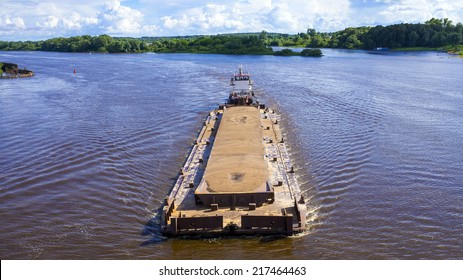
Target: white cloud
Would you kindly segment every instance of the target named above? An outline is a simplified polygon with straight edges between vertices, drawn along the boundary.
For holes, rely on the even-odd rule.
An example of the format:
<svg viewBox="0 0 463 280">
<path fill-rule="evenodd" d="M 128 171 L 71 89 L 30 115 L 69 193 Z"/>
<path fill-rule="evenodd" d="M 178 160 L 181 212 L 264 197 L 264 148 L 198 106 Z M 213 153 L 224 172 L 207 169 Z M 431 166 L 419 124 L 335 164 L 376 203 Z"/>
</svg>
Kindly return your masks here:
<svg viewBox="0 0 463 280">
<path fill-rule="evenodd" d="M 194 30 L 198 33 L 242 32 L 268 30 L 271 31 L 295 33 L 304 31 L 309 27 L 317 27 L 316 25 L 322 23 L 322 28 L 327 28 L 332 27 L 336 24 L 345 22 L 349 15 L 349 0 L 337 0 L 328 2 L 321 0 L 278 0 L 250 1 L 243 0 L 232 3 L 221 1 L 217 1 L 202 6 L 182 9 L 170 15 L 161 18 L 164 27 L 170 30 L 179 33 L 190 33 Z"/>
<path fill-rule="evenodd" d="M 423 22 L 431 18 L 450 18 L 454 23 L 463 21 L 463 1 L 439 0 L 279 0 L 238 0 L 233 2 L 222 0 L 144 0 L 112 0 L 107 2 L 91 0 L 26 0 L 22 1 L 8 0 L 0 0 L 0 35 L 2 40 L 18 40 L 41 39 L 60 36 L 70 36 L 86 34 L 97 35 L 104 33 L 115 36 L 144 36 L 208 34 L 239 32 L 257 32 L 263 30 L 271 32 L 293 33 L 304 32 L 309 27 L 321 31 L 336 31 L 350 26 L 371 25 L 381 24 L 385 25 L 400 22 Z"/>
<path fill-rule="evenodd" d="M 463 1 L 453 1 L 431 0 L 400 0 L 387 2 L 389 4 L 386 9 L 380 11 L 377 15 L 377 20 L 381 20 L 385 24 L 400 22 L 423 22 L 432 18 L 449 18 L 455 22 L 459 22 L 463 21 Z"/>
<path fill-rule="evenodd" d="M 129 34 L 135 34 L 140 32 L 141 27 L 143 18 L 143 14 L 139 11 L 126 6 L 121 5 L 120 1 L 116 0 L 112 0 L 105 3 L 103 12 L 99 13 L 97 17 L 100 27 L 105 33 L 118 35 Z"/>
<path fill-rule="evenodd" d="M 41 22 L 37 22 L 36 24 L 39 28 L 43 30 L 57 32 L 64 31 L 77 30 L 81 30 L 85 26 L 92 25 L 96 25 L 99 21 L 95 18 L 91 18 L 83 17 L 79 14 L 75 12 L 72 12 L 60 18 L 53 15 L 49 15 L 46 19 Z"/>
<path fill-rule="evenodd" d="M 184 29 L 190 25 L 190 19 L 185 15 L 181 16 L 183 17 L 178 18 L 174 18 L 171 16 L 166 16 L 161 18 L 162 22 L 163 20 L 163 25 L 169 29 L 179 28 Z"/>
<path fill-rule="evenodd" d="M 5 30 L 12 29 L 14 30 L 23 29 L 25 28 L 25 24 L 23 19 L 20 17 L 15 17 L 11 18 L 10 16 L 6 15 L 1 17 L 0 18 L 0 30 L 4 29 Z"/>
<path fill-rule="evenodd" d="M 0 36 L 8 36 L 13 36 L 19 32 L 23 32 L 24 31 L 26 27 L 23 18 L 19 17 L 11 17 L 7 15 L 0 15 Z M 1 40 L 3 39 L 0 37 L 0 41 Z"/>
<path fill-rule="evenodd" d="M 300 20 L 296 17 L 290 12 L 286 3 L 282 3 L 273 8 L 267 15 L 268 16 L 267 20 L 273 27 L 278 29 L 281 28 L 287 28 L 291 30 L 297 29 L 299 24 L 298 21 Z"/>
<path fill-rule="evenodd" d="M 211 3 L 201 7 L 189 8 L 172 15 L 162 17 L 161 20 L 165 28 L 180 33 L 184 32 L 189 33 L 193 32 L 198 33 L 240 32 L 262 28 L 261 24 L 257 19 L 258 15 L 258 11 L 262 3 L 257 3 L 237 2 L 239 3 L 215 4 Z"/>
<path fill-rule="evenodd" d="M 349 0 L 334 0 L 330 1 L 316 0 L 310 0 L 306 1 L 302 0 L 293 0 L 288 6 L 292 14 L 297 20 L 297 30 L 293 32 L 303 32 L 309 27 L 314 28 L 320 31 L 330 31 L 342 29 L 350 25 L 352 18 L 356 18 L 359 15 L 353 15 L 351 12 L 351 4 Z"/>
<path fill-rule="evenodd" d="M 183 14 L 179 16 L 166 16 L 161 18 L 164 27 L 168 29 L 186 32 L 190 32 L 196 30 L 207 33 L 231 30 L 242 28 L 246 26 L 238 12 L 224 5 L 212 4 L 208 4 L 201 8 L 194 8 L 183 11 Z M 232 16 L 236 13 L 236 17 Z"/>
<path fill-rule="evenodd" d="M 87 34 L 93 35 L 106 34 L 117 36 L 131 36 L 156 34 L 159 28 L 154 24 L 149 24 L 144 22 L 144 14 L 137 9 L 132 8 L 117 0 L 106 1 L 105 3 L 89 0 L 79 0 L 79 3 L 69 0 L 46 0 L 41 2 L 25 1 L 14 1 L 0 2 L 0 36 L 4 36 L 8 40 L 15 35 L 13 40 L 35 39 L 47 38 L 61 36 L 71 36 Z M 13 32 L 18 30 L 22 32 Z"/>
<path fill-rule="evenodd" d="M 46 20 L 42 23 L 37 23 L 37 25 L 45 29 L 57 28 L 56 27 L 58 26 L 59 20 L 57 17 L 51 15 L 49 16 L 48 16 Z"/>
<path fill-rule="evenodd" d="M 102 11 L 98 13 L 97 17 L 100 30 L 104 33 L 111 35 L 119 35 L 130 36 L 144 34 L 152 34 L 158 30 L 158 26 L 151 24 L 144 24 L 144 14 L 138 10 L 122 5 L 119 0 L 112 0 L 106 2 Z"/>
</svg>

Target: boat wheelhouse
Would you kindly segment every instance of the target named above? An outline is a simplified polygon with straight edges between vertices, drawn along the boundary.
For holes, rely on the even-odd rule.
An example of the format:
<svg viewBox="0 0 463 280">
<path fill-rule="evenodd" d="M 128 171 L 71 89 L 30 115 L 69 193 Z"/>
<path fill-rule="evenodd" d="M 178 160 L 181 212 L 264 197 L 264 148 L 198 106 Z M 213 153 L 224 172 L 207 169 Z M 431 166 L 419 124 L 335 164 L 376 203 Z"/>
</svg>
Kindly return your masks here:
<svg viewBox="0 0 463 280">
<path fill-rule="evenodd" d="M 253 83 L 250 74 L 244 73 L 242 69 L 242 65 L 240 65 L 238 73 L 235 73 L 231 79 L 230 84 L 233 87 L 229 97 L 229 103 L 236 105 L 251 105 L 254 101 L 253 99 L 254 93 L 252 89 Z"/>
</svg>

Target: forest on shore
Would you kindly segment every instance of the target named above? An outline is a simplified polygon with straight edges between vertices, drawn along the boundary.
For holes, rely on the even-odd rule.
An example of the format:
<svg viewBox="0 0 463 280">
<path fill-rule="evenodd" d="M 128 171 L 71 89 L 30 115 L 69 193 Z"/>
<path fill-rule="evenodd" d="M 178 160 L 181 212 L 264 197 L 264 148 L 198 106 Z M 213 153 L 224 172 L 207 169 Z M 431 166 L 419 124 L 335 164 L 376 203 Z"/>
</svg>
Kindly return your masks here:
<svg viewBox="0 0 463 280">
<path fill-rule="evenodd" d="M 322 56 L 321 51 L 316 49 L 302 53 L 298 53 L 286 51 L 273 51 L 272 47 L 332 48 L 373 50 L 377 48 L 421 50 L 443 50 L 463 53 L 462 43 L 463 31 L 463 23 L 454 24 L 449 18 L 439 19 L 433 18 L 423 23 L 412 24 L 407 23 L 370 27 L 352 27 L 336 32 L 318 32 L 314 29 L 309 28 L 307 32 L 294 34 L 269 33 L 265 31 L 258 33 L 248 33 L 167 37 L 152 37 L 130 38 L 113 37 L 106 35 L 93 36 L 87 35 L 64 38 L 56 38 L 40 41 L 22 41 L 16 42 L 0 41 L 0 50 L 54 51 L 61 52 L 90 52 L 115 53 L 166 52 L 234 54 L 258 54 L 291 55 Z"/>
<path fill-rule="evenodd" d="M 372 50 L 378 48 L 400 49 L 401 48 L 438 48 L 448 46 L 456 46 L 462 43 L 463 31 L 463 24 L 459 23 L 455 24 L 447 18 L 441 19 L 432 18 L 424 23 L 410 24 L 412 23 L 404 23 L 384 26 L 347 28 L 343 30 L 331 33 L 320 33 L 313 29 L 308 29 L 306 33 L 301 33 L 290 36 L 277 36 L 270 41 L 270 46 L 300 46 L 326 48 L 359 49 Z"/>
</svg>

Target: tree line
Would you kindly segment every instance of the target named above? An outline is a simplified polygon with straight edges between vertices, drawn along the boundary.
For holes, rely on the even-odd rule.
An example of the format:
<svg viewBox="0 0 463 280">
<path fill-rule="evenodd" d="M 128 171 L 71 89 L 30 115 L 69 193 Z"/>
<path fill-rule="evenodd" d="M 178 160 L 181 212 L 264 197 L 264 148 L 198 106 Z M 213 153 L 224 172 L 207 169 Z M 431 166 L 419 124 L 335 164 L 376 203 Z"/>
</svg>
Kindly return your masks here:
<svg viewBox="0 0 463 280">
<path fill-rule="evenodd" d="M 432 18 L 424 23 L 413 24 L 407 23 L 397 24 L 386 26 L 379 25 L 374 27 L 351 27 L 340 31 L 329 33 L 321 33 L 309 28 L 306 33 L 299 33 L 294 35 L 280 34 L 268 34 L 267 39 L 270 46 L 293 46 L 304 47 L 327 48 L 360 49 L 364 49 L 371 50 L 377 48 L 414 48 L 418 47 L 427 48 L 436 48 L 448 46 L 457 47 L 457 45 L 462 44 L 463 30 L 463 24 L 459 23 L 455 24 L 447 18 L 441 19 Z"/>
<path fill-rule="evenodd" d="M 0 41 L 0 50 L 14 50 L 37 51 L 75 52 L 85 52 L 132 53 L 149 51 L 146 44 L 139 39 L 131 38 L 114 38 L 107 35 L 93 36 L 86 35 L 82 36 L 76 36 L 68 38 L 59 37 L 42 41 L 9 42 Z"/>
<path fill-rule="evenodd" d="M 42 41 L 8 42 L 0 41 L 0 50 L 17 50 L 71 52 L 131 53 L 146 52 L 204 52 L 234 54 L 257 53 L 272 53 L 272 50 L 263 44 L 262 40 L 259 40 L 258 36 L 238 36 L 228 35 L 206 36 L 151 38 L 147 37 L 141 38 L 114 38 L 107 35 L 93 36 L 84 35 L 86 36 L 76 36 L 68 38 L 55 38 Z"/>
<path fill-rule="evenodd" d="M 234 54 L 277 54 L 270 48 L 274 46 L 287 47 L 330 48 L 361 49 L 374 49 L 379 47 L 388 48 L 399 48 L 420 47 L 435 48 L 447 46 L 456 47 L 462 43 L 463 23 L 454 24 L 448 18 L 440 19 L 433 18 L 425 23 L 411 24 L 397 24 L 386 26 L 364 27 L 347 28 L 343 30 L 329 33 L 318 32 L 314 29 L 309 28 L 307 32 L 291 35 L 287 34 L 262 32 L 257 33 L 211 35 L 167 37 L 118 38 L 106 35 L 94 36 L 85 35 L 66 38 L 55 38 L 42 41 L 35 41 L 13 42 L 0 41 L 0 50 L 30 50 L 68 52 L 132 53 L 145 52 L 182 52 L 205 53 Z M 318 51 L 304 53 L 308 55 L 313 54 L 318 56 Z"/>
<path fill-rule="evenodd" d="M 0 41 L 0 50 L 16 50 L 39 51 L 74 52 L 128 53 L 149 52 L 193 52 L 235 54 L 272 54 L 272 49 L 264 45 L 264 42 L 256 35 L 241 36 L 229 35 L 206 36 L 166 37 L 152 38 L 148 37 L 138 38 L 117 38 L 106 35 L 94 36 L 76 36 L 68 38 L 55 38 L 42 41 L 8 42 L 4 41 Z"/>
<path fill-rule="evenodd" d="M 0 50 L 46 51 L 67 52 L 89 52 L 112 53 L 129 53 L 152 52 L 175 52 L 233 54 L 275 54 L 271 47 L 265 44 L 265 40 L 260 35 L 254 34 L 228 34 L 230 35 L 170 37 L 153 37 L 131 38 L 117 38 L 106 35 L 94 36 L 76 36 L 68 38 L 55 38 L 42 41 L 8 42 L 0 41 Z"/>
</svg>

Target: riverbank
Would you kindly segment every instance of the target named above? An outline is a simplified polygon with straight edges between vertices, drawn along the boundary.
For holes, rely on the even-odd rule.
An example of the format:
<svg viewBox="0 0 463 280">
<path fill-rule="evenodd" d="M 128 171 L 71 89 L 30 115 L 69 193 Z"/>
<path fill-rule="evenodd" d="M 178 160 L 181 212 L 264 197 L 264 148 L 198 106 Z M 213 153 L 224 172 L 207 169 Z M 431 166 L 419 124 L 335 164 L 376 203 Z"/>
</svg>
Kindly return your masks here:
<svg viewBox="0 0 463 280">
<path fill-rule="evenodd" d="M 457 46 L 446 45 L 448 46 L 430 48 L 432 47 L 417 47 L 397 48 L 390 50 L 393 51 L 405 51 L 409 52 L 422 51 L 430 51 L 445 52 L 449 54 L 456 55 L 460 55 L 458 56 L 463 57 L 463 45 L 455 45 Z"/>
</svg>

